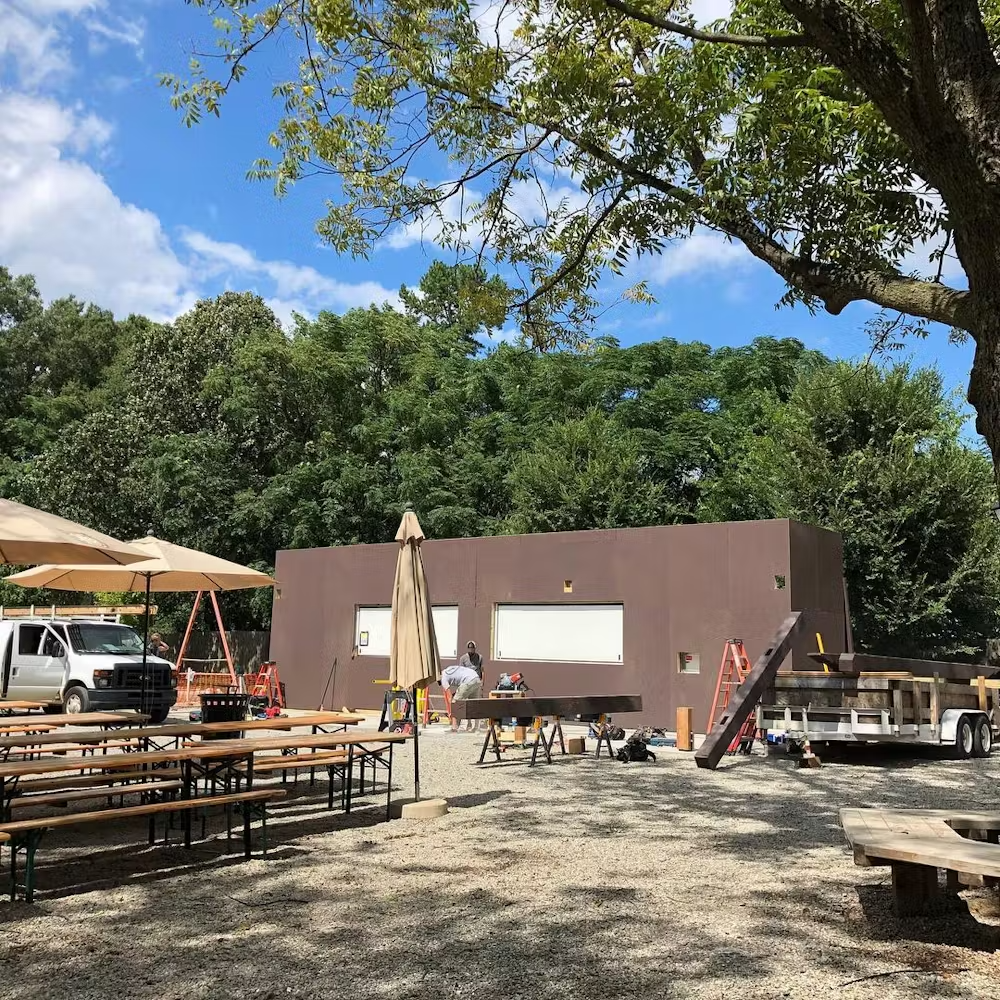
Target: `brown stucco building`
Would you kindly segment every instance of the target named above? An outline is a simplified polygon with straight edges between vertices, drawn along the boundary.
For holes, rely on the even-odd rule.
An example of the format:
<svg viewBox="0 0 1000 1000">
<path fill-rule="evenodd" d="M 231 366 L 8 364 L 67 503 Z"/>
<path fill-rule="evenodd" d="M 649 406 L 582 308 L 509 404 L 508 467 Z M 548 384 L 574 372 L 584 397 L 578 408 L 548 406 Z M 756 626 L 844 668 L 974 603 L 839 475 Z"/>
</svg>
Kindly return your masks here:
<svg viewBox="0 0 1000 1000">
<path fill-rule="evenodd" d="M 791 609 L 807 613 L 807 629 L 790 662 L 805 669 L 819 631 L 829 652 L 844 651 L 846 636 L 840 535 L 787 519 L 428 541 L 422 547 L 433 605 L 446 607 L 438 632 L 445 666 L 474 638 L 487 660 L 487 688 L 501 672 L 522 671 L 537 695 L 641 693 L 645 712 L 621 723 L 644 722 L 673 729 L 676 706 L 693 706 L 696 730 L 704 731 L 725 639 L 742 637 L 751 658 L 757 657 Z M 386 689 L 372 682 L 388 675 L 387 640 L 380 633 L 390 600 L 398 545 L 388 544 L 279 551 L 275 570 L 280 587 L 274 603 L 271 649 L 293 707 L 316 708 L 335 656 L 338 660 L 335 689 L 325 705 L 377 708 Z M 555 647 L 571 651 L 573 662 L 560 662 L 551 648 L 544 651 L 544 663 L 532 658 L 531 628 L 542 628 L 541 640 L 568 614 L 579 616 Z M 611 623 L 611 636 L 582 637 L 580 625 L 589 622 L 586 606 L 596 606 L 593 621 Z M 606 662 L 584 662 L 589 647 Z"/>
</svg>

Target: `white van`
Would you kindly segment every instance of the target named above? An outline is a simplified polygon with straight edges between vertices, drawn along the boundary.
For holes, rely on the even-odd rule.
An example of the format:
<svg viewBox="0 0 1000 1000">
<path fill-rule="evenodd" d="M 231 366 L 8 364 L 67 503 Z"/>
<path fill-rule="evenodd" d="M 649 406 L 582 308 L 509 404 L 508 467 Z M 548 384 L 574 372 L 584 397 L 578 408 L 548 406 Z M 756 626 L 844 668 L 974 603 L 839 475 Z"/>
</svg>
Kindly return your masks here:
<svg viewBox="0 0 1000 1000">
<path fill-rule="evenodd" d="M 143 694 L 143 639 L 135 630 L 118 622 L 96 619 L 32 618 L 0 621 L 0 669 L 2 673 L 0 700 L 24 700 L 45 703 L 46 711 L 71 713 L 123 709 L 139 709 Z M 164 722 L 177 697 L 177 680 L 173 664 L 159 657 L 147 656 L 144 707 L 153 722 Z"/>
</svg>

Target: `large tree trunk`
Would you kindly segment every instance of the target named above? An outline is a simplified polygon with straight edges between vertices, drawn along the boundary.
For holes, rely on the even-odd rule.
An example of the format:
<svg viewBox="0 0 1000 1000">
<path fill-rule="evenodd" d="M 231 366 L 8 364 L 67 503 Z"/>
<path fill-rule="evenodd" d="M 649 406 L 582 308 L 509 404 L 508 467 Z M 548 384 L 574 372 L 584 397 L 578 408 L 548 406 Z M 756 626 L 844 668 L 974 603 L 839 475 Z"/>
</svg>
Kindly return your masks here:
<svg viewBox="0 0 1000 1000">
<path fill-rule="evenodd" d="M 974 334 L 976 342 L 976 351 L 969 385 L 968 400 L 976 411 L 976 428 L 986 441 L 993 457 L 995 476 L 1000 484 L 1000 304 L 983 318 Z"/>
</svg>

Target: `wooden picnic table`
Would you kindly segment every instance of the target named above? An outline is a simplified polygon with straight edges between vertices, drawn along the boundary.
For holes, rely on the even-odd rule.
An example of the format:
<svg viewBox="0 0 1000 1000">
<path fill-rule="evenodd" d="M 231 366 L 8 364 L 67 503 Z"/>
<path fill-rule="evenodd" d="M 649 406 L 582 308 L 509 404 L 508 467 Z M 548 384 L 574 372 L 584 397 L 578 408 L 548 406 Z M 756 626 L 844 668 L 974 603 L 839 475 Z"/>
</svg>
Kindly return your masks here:
<svg viewBox="0 0 1000 1000">
<path fill-rule="evenodd" d="M 345 729 L 364 720 L 364 716 L 333 712 L 317 712 L 300 715 L 240 722 L 178 723 L 130 728 L 127 738 L 144 741 L 144 749 L 169 749 L 163 743 L 171 742 L 175 744 L 184 738 L 240 731 L 280 731 L 309 726 L 314 732 L 322 732 L 331 727 Z M 44 747 L 61 743 L 96 744 L 119 738 L 120 733 L 103 731 L 75 733 L 71 736 L 58 731 L 32 737 L 0 736 L 0 756 L 11 750 Z"/>
<path fill-rule="evenodd" d="M 932 906 L 938 893 L 938 868 L 947 872 L 949 891 L 957 891 L 964 885 L 1000 885 L 1000 812 L 931 809 L 923 810 L 842 808 L 840 818 L 844 833 L 854 852 L 855 864 L 863 867 L 885 865 L 891 866 L 895 907 L 898 915 L 907 916 L 923 913 Z"/>
<path fill-rule="evenodd" d="M 25 761 L 0 761 L 0 818 L 9 819 L 9 801 L 18 794 L 17 783 L 21 778 L 83 770 L 98 767 L 103 771 L 126 770 L 150 770 L 153 778 L 157 767 L 173 764 L 181 764 L 185 797 L 193 797 L 197 780 L 215 781 L 234 777 L 245 782 L 249 790 L 253 785 L 253 755 L 268 750 L 295 751 L 301 748 L 320 749 L 344 749 L 348 750 L 347 769 L 350 782 L 355 748 L 374 743 L 389 744 L 389 792 L 391 796 L 391 746 L 413 738 L 409 734 L 395 733 L 364 732 L 360 733 L 306 734 L 256 739 L 204 741 L 195 745 L 166 750 L 138 751 L 103 755 L 98 761 L 91 757 L 37 759 Z M 190 839 L 190 831 L 186 830 L 186 844 Z"/>
<path fill-rule="evenodd" d="M 40 711 L 46 706 L 42 703 L 29 701 L 0 701 L 0 716 L 7 716 L 12 715 L 18 711 Z"/>
</svg>

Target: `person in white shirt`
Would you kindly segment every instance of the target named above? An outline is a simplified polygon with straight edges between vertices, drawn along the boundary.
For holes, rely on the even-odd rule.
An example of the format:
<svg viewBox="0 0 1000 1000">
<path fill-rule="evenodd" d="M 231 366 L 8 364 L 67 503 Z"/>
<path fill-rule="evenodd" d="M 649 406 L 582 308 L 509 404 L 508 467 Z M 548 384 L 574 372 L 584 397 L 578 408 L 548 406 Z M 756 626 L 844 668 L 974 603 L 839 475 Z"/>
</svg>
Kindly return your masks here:
<svg viewBox="0 0 1000 1000">
<path fill-rule="evenodd" d="M 477 672 L 471 667 L 460 663 L 451 665 L 442 670 L 441 681 L 442 688 L 451 693 L 452 700 L 463 700 L 480 697 L 482 690 L 482 682 Z M 459 722 L 452 714 L 451 719 L 451 728 L 453 732 L 459 732 Z M 466 720 L 466 731 L 473 731 L 476 727 L 476 723 L 472 720 Z"/>
</svg>

